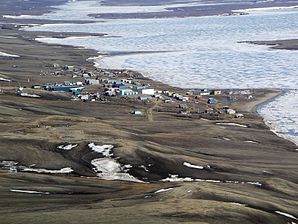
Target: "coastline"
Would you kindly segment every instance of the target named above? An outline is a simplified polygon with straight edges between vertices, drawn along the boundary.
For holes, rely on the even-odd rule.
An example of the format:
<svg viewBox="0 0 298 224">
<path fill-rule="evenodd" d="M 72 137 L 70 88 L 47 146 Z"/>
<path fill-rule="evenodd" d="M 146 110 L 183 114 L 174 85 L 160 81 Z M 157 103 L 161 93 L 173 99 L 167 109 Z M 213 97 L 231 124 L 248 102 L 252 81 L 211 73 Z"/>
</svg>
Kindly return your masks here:
<svg viewBox="0 0 298 224">
<path fill-rule="evenodd" d="M 285 138 L 278 135 L 270 128 L 272 128 L 264 118 L 258 113 L 257 108 L 267 103 L 273 101 L 277 97 L 283 94 L 283 89 L 255 88 L 250 90 L 257 91 L 261 91 L 261 92 L 265 91 L 265 96 L 257 98 L 251 102 L 247 102 L 243 105 L 239 106 L 235 104 L 235 108 L 239 109 L 239 111 L 248 112 L 253 114 L 257 114 L 257 116 L 263 120 L 263 122 L 275 135 L 293 143 L 289 138 Z M 142 79 L 144 78 L 152 84 L 156 86 L 161 86 L 166 89 L 169 89 L 180 92 L 182 91 L 186 91 L 189 89 L 179 87 L 171 86 L 166 83 L 162 83 L 156 80 L 149 78 L 145 75 L 137 71 L 131 70 L 135 73 Z M 84 47 L 82 48 L 87 51 L 89 56 L 86 56 L 85 63 L 90 64 L 90 66 L 98 69 L 102 69 L 96 64 L 95 59 L 106 55 L 105 53 L 101 53 L 93 49 Z M 34 40 L 30 40 L 30 41 L 47 46 L 51 47 L 56 46 L 64 48 L 69 48 L 80 49 L 81 47 L 76 46 L 72 45 L 54 44 L 47 43 Z M 34 34 L 31 36 L 38 36 L 41 34 L 45 34 L 51 36 L 56 36 L 55 32 L 33 31 L 21 31 L 24 33 L 29 33 L 27 32 Z M 126 54 L 122 52 L 117 53 L 117 52 L 111 55 L 114 56 Z M 79 37 L 80 35 L 84 36 L 84 33 L 76 33 Z M 60 35 L 72 35 L 68 33 L 62 34 Z M 105 69 L 108 70 L 118 70 L 118 69 Z M 134 52 L 128 54 L 134 54 Z M 223 91 L 226 89 L 220 89 Z M 91 33 L 87 35 L 92 35 Z M 145 53 L 144 51 L 140 53 Z M 108 56 L 111 56 L 109 53 Z M 153 52 L 148 52 L 151 53 Z M 119 69 L 120 70 L 124 69 Z"/>
<path fill-rule="evenodd" d="M 266 94 L 267 95 L 262 98 L 258 99 L 257 100 L 250 103 L 248 103 L 244 106 L 243 110 L 246 111 L 253 113 L 257 113 L 258 115 L 258 107 L 259 107 L 268 103 L 269 102 L 274 101 L 275 98 L 278 97 L 283 94 L 283 90 L 281 89 L 274 89 L 272 93 L 271 91 L 272 91 L 271 89 L 267 89 L 267 91 L 270 90 L 270 92 Z M 259 116 L 261 116 L 260 114 Z"/>
<path fill-rule="evenodd" d="M 183 116 L 177 115 L 179 104 L 166 104 L 161 101 L 145 102 L 136 99 L 113 97 L 105 101 L 89 102 L 73 101 L 69 94 L 62 93 L 56 94 L 40 90 L 35 91 L 43 96 L 39 99 L 17 96 L 15 90 L 19 85 L 28 87 L 34 84 L 61 82 L 68 80 L 76 81 L 69 76 L 40 75 L 41 70 L 50 72 L 54 63 L 73 65 L 93 72 L 95 64 L 90 57 L 97 57 L 99 53 L 94 50 L 62 45 L 42 43 L 34 40 L 39 32 L 29 33 L 17 30 L 4 31 L 0 29 L 0 48 L 21 56 L 17 59 L 7 58 L 0 58 L 0 74 L 5 73 L 6 77 L 17 81 L 12 83 L 1 83 L 0 106 L 0 172 L 1 194 L 0 210 L 3 222 L 15 224 L 28 223 L 36 224 L 47 222 L 55 224 L 80 222 L 85 224 L 104 223 L 139 224 L 141 219 L 144 223 L 152 224 L 161 223 L 178 224 L 182 222 L 210 223 L 253 224 L 262 220 L 262 224 L 285 223 L 294 222 L 298 214 L 296 209 L 297 201 L 298 168 L 296 147 L 291 142 L 272 133 L 256 111 L 257 106 L 273 98 L 281 90 L 255 90 L 256 97 L 251 104 L 246 100 L 239 103 L 239 111 L 243 102 L 248 103 L 244 119 L 238 119 L 225 115 L 219 118 L 207 119 L 196 116 Z M 126 170 L 124 174 L 133 176 L 144 183 L 102 179 L 94 170 L 92 163 L 96 159 L 106 159 L 100 153 L 90 149 L 90 144 L 99 146 L 98 151 L 104 146 L 113 146 L 109 160 L 114 159 Z M 156 89 L 165 89 L 183 94 L 187 91 L 152 80 L 133 70 L 129 75 L 143 83 L 148 83 Z M 40 168 L 48 172 L 59 171 L 66 169 L 72 173 L 55 174 L 24 172 L 24 166 L 27 170 L 36 171 Z M 132 116 L 131 110 L 143 110 L 147 116 Z M 1 34 L 18 37 L 15 39 L 4 39 Z M 91 87 L 87 91 L 98 91 L 98 86 Z M 69 150 L 62 150 L 63 146 L 75 147 Z"/>
</svg>

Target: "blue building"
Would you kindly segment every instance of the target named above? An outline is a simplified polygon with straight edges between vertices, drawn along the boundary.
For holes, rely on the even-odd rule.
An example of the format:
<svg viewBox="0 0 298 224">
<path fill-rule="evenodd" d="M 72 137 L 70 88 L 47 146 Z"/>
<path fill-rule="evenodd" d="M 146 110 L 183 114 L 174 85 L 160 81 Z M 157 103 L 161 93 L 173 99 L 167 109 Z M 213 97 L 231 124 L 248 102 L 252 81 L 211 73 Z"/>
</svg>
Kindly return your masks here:
<svg viewBox="0 0 298 224">
<path fill-rule="evenodd" d="M 112 84 L 112 88 L 126 89 L 128 87 L 124 84 Z"/>
</svg>

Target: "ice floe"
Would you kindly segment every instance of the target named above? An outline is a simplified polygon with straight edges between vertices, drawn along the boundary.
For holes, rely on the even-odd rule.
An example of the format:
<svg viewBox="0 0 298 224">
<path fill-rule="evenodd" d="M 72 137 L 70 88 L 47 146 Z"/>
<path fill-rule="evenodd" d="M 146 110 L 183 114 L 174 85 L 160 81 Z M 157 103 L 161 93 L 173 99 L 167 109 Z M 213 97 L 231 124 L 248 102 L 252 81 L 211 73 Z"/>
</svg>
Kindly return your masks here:
<svg viewBox="0 0 298 224">
<path fill-rule="evenodd" d="M 275 211 L 275 213 L 279 214 L 286 217 L 296 220 L 298 220 L 296 217 L 290 214 L 283 212 L 279 211 Z"/>
<path fill-rule="evenodd" d="M 194 165 L 190 163 L 186 162 L 184 162 L 183 165 L 190 168 L 199 169 L 204 169 L 204 167 L 202 166 Z"/>
<path fill-rule="evenodd" d="M 77 144 L 70 144 L 66 145 L 62 145 L 58 146 L 58 149 L 67 150 L 67 151 L 71 150 L 79 145 Z"/>
<path fill-rule="evenodd" d="M 112 155 L 111 150 L 115 147 L 112 145 L 95 145 L 94 143 L 90 143 L 88 144 L 89 148 L 90 148 L 94 151 L 98 153 L 101 153 L 103 156 L 108 157 L 112 156 L 113 154 Z"/>
<path fill-rule="evenodd" d="M 31 190 L 26 190 L 14 189 L 10 189 L 11 192 L 21 193 L 34 194 L 51 194 L 48 192 L 43 192 Z"/>
</svg>

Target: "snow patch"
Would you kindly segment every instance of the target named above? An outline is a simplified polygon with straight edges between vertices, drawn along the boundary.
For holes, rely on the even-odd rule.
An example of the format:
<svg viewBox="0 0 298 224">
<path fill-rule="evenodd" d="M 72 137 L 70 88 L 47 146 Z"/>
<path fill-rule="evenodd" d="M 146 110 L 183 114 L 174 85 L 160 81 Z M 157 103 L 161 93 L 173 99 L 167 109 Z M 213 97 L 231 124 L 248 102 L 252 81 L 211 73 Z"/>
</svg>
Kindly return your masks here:
<svg viewBox="0 0 298 224">
<path fill-rule="evenodd" d="M 20 96 L 25 97 L 38 98 L 42 97 L 40 96 L 35 94 L 31 94 L 25 93 L 21 92 L 23 93 L 20 93 Z"/>
<path fill-rule="evenodd" d="M 95 167 L 93 171 L 97 172 L 97 176 L 102 179 L 111 180 L 120 180 L 138 182 L 143 182 L 139 180 L 131 175 L 127 173 L 123 173 L 125 166 L 121 167 L 121 166 L 118 162 L 111 158 L 98 158 L 93 160 L 92 159 L 91 164 Z"/>
<path fill-rule="evenodd" d="M 175 175 L 169 174 L 169 177 L 166 178 L 159 181 L 166 182 L 201 182 L 218 183 L 225 183 L 242 184 L 249 184 L 254 185 L 260 187 L 263 185 L 259 182 L 247 181 L 249 182 L 242 182 L 229 180 L 225 181 L 220 180 L 204 179 L 196 179 L 189 177 L 179 177 L 179 175 Z"/>
<path fill-rule="evenodd" d="M 43 173 L 52 174 L 67 174 L 73 172 L 73 169 L 69 167 L 62 168 L 59 170 L 52 170 L 44 169 L 30 168 L 24 167 L 22 170 L 22 171 L 29 172 Z"/>
<path fill-rule="evenodd" d="M 199 169 L 204 169 L 204 167 L 202 166 L 194 165 L 190 163 L 186 162 L 184 162 L 183 165 L 190 168 Z"/>
<path fill-rule="evenodd" d="M 227 141 L 231 141 L 231 139 L 226 137 L 223 137 L 222 139 Z"/>
<path fill-rule="evenodd" d="M 175 188 L 167 188 L 165 189 L 161 189 L 154 192 L 155 194 L 160 193 L 166 192 L 171 190 Z"/>
<path fill-rule="evenodd" d="M 108 157 L 112 156 L 113 154 L 112 155 L 111 150 L 115 147 L 112 145 L 95 145 L 94 143 L 90 143 L 88 144 L 89 148 L 90 148 L 94 151 L 98 153 L 101 153 L 103 156 Z"/>
<path fill-rule="evenodd" d="M 9 82 L 13 81 L 11 80 L 0 77 L 0 81 Z"/>
<path fill-rule="evenodd" d="M 250 140 L 248 140 L 243 142 L 247 143 L 258 144 L 257 142 Z"/>
<path fill-rule="evenodd" d="M 58 146 L 58 149 L 67 150 L 67 151 L 71 150 L 79 145 L 77 144 L 71 144 L 67 145 L 62 145 Z"/>
<path fill-rule="evenodd" d="M 5 170 L 9 170 L 11 172 L 17 172 L 17 165 L 18 163 L 14 161 L 1 161 L 0 164 L 0 166 L 4 168 Z"/>
<path fill-rule="evenodd" d="M 149 172 L 149 171 L 144 165 L 140 165 L 142 166 L 138 166 L 143 169 L 145 170 L 143 171 Z M 148 167 L 150 165 L 149 163 Z"/>
<path fill-rule="evenodd" d="M 218 125 L 228 126 L 232 126 L 239 127 L 248 128 L 248 126 L 246 125 L 244 125 L 236 123 L 215 123 Z"/>
<path fill-rule="evenodd" d="M 30 190 L 26 190 L 14 189 L 10 189 L 11 192 L 21 193 L 34 194 L 47 194 L 47 195 L 51 193 L 48 192 L 43 192 Z"/>
<path fill-rule="evenodd" d="M 283 216 L 297 220 L 298 220 L 297 218 L 290 214 L 284 212 L 278 211 L 276 211 L 274 212 Z"/>
<path fill-rule="evenodd" d="M 246 204 L 243 204 L 235 202 L 231 202 L 229 203 L 234 205 L 241 206 L 246 206 Z"/>
<path fill-rule="evenodd" d="M 166 182 L 190 182 L 195 181 L 195 180 L 189 177 L 180 177 L 177 175 L 168 175 L 170 176 L 166 178 L 161 180 L 161 181 Z"/>
<path fill-rule="evenodd" d="M 18 55 L 10 54 L 0 51 L 0 58 L 1 56 L 6 57 L 10 57 L 17 58 L 21 56 Z"/>
</svg>

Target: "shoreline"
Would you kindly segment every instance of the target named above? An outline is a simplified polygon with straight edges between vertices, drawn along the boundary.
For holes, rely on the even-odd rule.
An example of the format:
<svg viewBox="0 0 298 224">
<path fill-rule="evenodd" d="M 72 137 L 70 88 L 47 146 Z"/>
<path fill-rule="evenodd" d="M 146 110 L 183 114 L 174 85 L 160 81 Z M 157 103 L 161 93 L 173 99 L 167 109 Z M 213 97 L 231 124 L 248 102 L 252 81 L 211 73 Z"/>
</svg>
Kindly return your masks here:
<svg viewBox="0 0 298 224">
<path fill-rule="evenodd" d="M 247 95 L 236 95 L 239 112 L 243 104 L 247 105 L 243 118 L 236 118 L 223 112 L 224 96 L 211 96 L 219 99 L 219 105 L 207 105 L 208 96 L 204 96 L 195 102 L 193 94 L 189 103 L 172 98 L 173 102 L 167 103 L 162 99 L 153 98 L 148 102 L 132 97 L 107 97 L 103 95 L 103 85 L 86 85 L 86 93 L 99 93 L 103 100 L 88 101 L 74 100 L 72 93 L 53 92 L 40 89 L 35 90 L 29 87 L 36 84 L 72 82 L 84 81 L 83 73 L 93 73 L 93 78 L 119 80 L 128 78 L 141 84 L 148 84 L 158 90 L 166 90 L 186 96 L 186 89 L 178 88 L 148 78 L 137 71 L 123 70 L 95 69 L 94 58 L 101 54 L 96 50 L 71 46 L 41 43 L 35 40 L 39 33 L 16 30 L 4 30 L 0 28 L 0 48 L 9 53 L 20 55 L 20 58 L 0 58 L 0 77 L 3 72 L 6 78 L 17 82 L 0 82 L 0 196 L 0 213 L 3 214 L 2 222 L 14 224 L 46 222 L 56 224 L 78 222 L 84 224 L 104 223 L 139 224 L 140 220 L 149 224 L 163 223 L 178 224 L 182 222 L 248 224 L 258 223 L 262 219 L 262 224 L 287 223 L 294 221 L 298 217 L 296 200 L 298 179 L 297 148 L 293 143 L 272 133 L 260 115 L 253 111 L 259 103 L 266 102 L 282 90 L 256 89 L 250 91 L 253 96 L 250 102 Z M 77 78 L 72 77 L 73 73 L 53 75 L 57 63 L 62 67 L 66 65 L 71 66 L 80 71 Z M 18 86 L 27 86 L 24 90 L 32 94 L 39 94 L 40 98 L 21 97 L 15 93 Z M 218 117 L 204 113 L 205 109 L 212 107 L 222 112 Z M 178 114 L 185 103 L 189 107 L 190 115 Z M 140 180 L 144 183 L 123 181 L 123 177 Z M 138 116 L 130 113 L 137 110 L 144 111 L 144 116 Z M 16 36 L 16 38 L 2 38 L 2 36 Z"/>
<path fill-rule="evenodd" d="M 266 91 L 265 96 L 251 102 L 247 102 L 238 109 L 241 111 L 248 112 L 253 114 L 257 114 L 258 118 L 262 118 L 263 122 L 270 130 L 274 134 L 281 138 L 291 142 L 292 143 L 297 144 L 288 138 L 277 135 L 262 115 L 258 113 L 257 108 L 269 102 L 274 101 L 274 99 L 280 96 L 284 93 L 284 90 L 280 88 L 279 89 L 261 88 L 246 88 L 244 89 L 232 88 L 229 90 L 241 90 L 250 89 L 254 91 Z M 101 66 L 96 65 L 96 59 L 100 57 L 107 57 L 114 56 L 123 55 L 122 52 L 110 54 L 100 52 L 96 50 L 91 48 L 83 47 L 86 51 L 91 52 L 89 53 L 96 56 L 87 57 L 85 61 L 87 63 L 91 63 L 90 65 L 98 69 L 103 69 L 99 67 Z M 186 91 L 194 88 L 184 88 L 176 86 L 172 86 L 166 83 L 161 82 L 150 78 L 143 73 L 135 70 L 125 69 L 117 69 L 106 68 L 106 70 L 126 70 L 134 72 L 141 76 L 143 78 L 150 80 L 154 83 L 162 83 L 162 85 L 171 89 L 178 89 Z M 59 46 L 64 48 L 68 48 L 81 49 L 81 47 L 73 45 L 53 44 L 40 41 L 34 39 L 35 40 L 30 40 L 37 43 L 43 44 L 50 47 L 55 46 Z M 55 32 L 33 31 L 28 31 L 24 30 L 23 33 L 31 32 L 38 36 L 37 34 L 41 33 L 45 33 L 55 35 Z M 148 52 L 135 52 L 127 54 L 144 53 L 148 53 Z M 223 91 L 227 89 L 221 88 L 219 89 Z M 150 53 L 161 53 L 152 51 L 154 52 L 149 52 Z M 77 35 L 80 35 L 78 32 Z M 83 32 L 81 35 L 84 35 Z"/>
<path fill-rule="evenodd" d="M 248 88 L 254 91 L 266 91 L 265 96 L 253 101 L 254 102 L 247 103 L 239 108 L 241 112 L 242 111 L 248 112 L 253 114 L 257 114 L 258 117 L 262 118 L 264 125 L 266 125 L 270 131 L 279 137 L 296 145 L 298 145 L 296 143 L 289 138 L 278 135 L 272 128 L 273 127 L 269 125 L 270 121 L 268 121 L 259 113 L 258 112 L 258 108 L 270 102 L 274 101 L 275 98 L 277 98 L 285 93 L 285 90 L 281 88 L 276 89 L 264 88 Z M 87 62 L 93 63 L 92 67 L 93 66 L 98 69 L 101 69 L 100 66 L 95 65 L 97 64 L 95 60 L 100 57 L 103 57 L 108 56 L 106 57 L 114 56 L 123 55 L 123 53 L 119 53 L 109 54 L 102 53 L 90 48 L 85 48 L 84 46 L 84 49 L 88 50 L 97 54 L 98 54 L 98 56 L 87 58 L 86 61 Z M 135 70 L 128 70 L 130 71 L 135 72 L 140 75 L 144 78 L 151 80 L 153 83 L 158 82 L 160 81 L 152 79 L 147 76 L 143 73 Z M 172 86 L 166 83 L 161 82 L 165 87 L 166 86 L 170 87 L 172 89 L 180 89 L 186 91 L 194 88 L 184 88 L 176 86 Z M 65 47 L 72 47 L 77 48 L 78 46 L 71 45 L 55 44 L 54 45 Z M 107 70 L 126 70 L 128 69 L 113 69 L 107 68 Z M 40 43 L 50 46 L 52 45 L 44 42 Z M 239 89 L 235 88 L 230 90 L 246 90 L 244 89 Z M 219 89 L 223 91 L 227 89 Z M 38 33 L 40 31 L 33 31 Z M 39 42 L 39 41 L 34 40 L 34 41 Z"/>
</svg>

